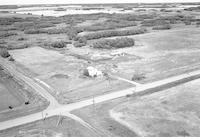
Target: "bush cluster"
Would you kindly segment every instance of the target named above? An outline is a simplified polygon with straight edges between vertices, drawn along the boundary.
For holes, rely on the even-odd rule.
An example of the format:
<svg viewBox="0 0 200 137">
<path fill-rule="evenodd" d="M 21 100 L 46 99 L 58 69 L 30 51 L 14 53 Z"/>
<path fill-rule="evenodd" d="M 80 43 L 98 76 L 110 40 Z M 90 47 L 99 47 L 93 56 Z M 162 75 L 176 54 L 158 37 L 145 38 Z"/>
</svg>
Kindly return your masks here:
<svg viewBox="0 0 200 137">
<path fill-rule="evenodd" d="M 80 43 L 77 41 L 73 43 L 74 47 L 82 47 L 87 45 L 84 43 Z"/>
<path fill-rule="evenodd" d="M 142 22 L 141 23 L 142 26 L 150 27 L 154 26 L 161 25 L 169 24 L 169 22 L 163 19 L 164 20 L 158 19 L 154 19 L 152 20 L 146 20 Z"/>
<path fill-rule="evenodd" d="M 17 33 L 13 32 L 4 31 L 0 31 L 0 39 L 3 38 L 15 35 L 17 35 Z"/>
<path fill-rule="evenodd" d="M 99 32 L 90 33 L 83 36 L 82 37 L 86 38 L 88 40 L 103 38 L 117 36 L 122 36 L 133 35 L 145 33 L 147 30 L 143 28 L 137 28 L 137 29 L 121 30 L 107 30 Z"/>
<path fill-rule="evenodd" d="M 22 37 L 21 37 L 16 40 L 21 41 L 23 41 L 27 39 L 23 37 Z"/>
<path fill-rule="evenodd" d="M 184 21 L 184 24 L 187 25 L 191 25 L 193 23 L 190 21 Z"/>
<path fill-rule="evenodd" d="M 151 19 L 155 18 L 155 15 L 151 14 L 138 14 L 140 15 L 134 14 L 115 14 L 114 16 L 113 14 L 111 18 L 116 18 L 120 20 L 133 21 L 142 21 L 146 19 Z"/>
<path fill-rule="evenodd" d="M 45 43 L 44 46 L 47 47 L 52 48 L 50 47 L 55 48 L 62 48 L 66 47 L 66 42 L 62 41 L 54 41 L 56 42 L 49 43 Z"/>
<path fill-rule="evenodd" d="M 23 31 L 29 29 L 36 29 L 45 28 L 52 27 L 56 26 L 52 23 L 43 21 L 27 21 L 25 22 L 18 22 L 14 23 L 14 27 L 18 29 Z"/>
<path fill-rule="evenodd" d="M 6 44 L 7 42 L 5 40 L 1 39 L 0 40 L 0 44 Z"/>
<path fill-rule="evenodd" d="M 195 23 L 197 24 L 195 25 L 200 25 L 200 21 Z"/>
<path fill-rule="evenodd" d="M 83 72 L 83 76 L 89 77 L 90 76 L 89 73 L 87 69 L 84 69 Z"/>
<path fill-rule="evenodd" d="M 27 22 L 18 22 L 14 23 L 14 27 L 18 29 L 18 30 L 22 30 L 23 31 L 24 30 L 33 28 L 34 24 L 35 23 L 29 21 Z"/>
<path fill-rule="evenodd" d="M 20 22 L 24 20 L 24 19 L 16 17 L 1 17 L 0 20 L 0 25 L 11 25 L 16 22 Z"/>
<path fill-rule="evenodd" d="M 15 27 L 11 26 L 5 26 L 7 27 L 3 26 L 0 26 L 0 31 L 8 31 L 17 30 Z"/>
<path fill-rule="evenodd" d="M 135 42 L 136 41 L 132 38 L 130 38 L 124 37 L 124 38 L 108 39 L 102 39 L 92 43 L 91 46 L 91 47 L 95 48 L 104 49 L 121 48 L 134 46 Z"/>
<path fill-rule="evenodd" d="M 47 28 L 46 33 L 51 34 L 59 34 L 66 33 L 70 30 L 67 28 L 56 28 L 58 29 L 54 28 L 56 29 L 48 29 Z"/>
<path fill-rule="evenodd" d="M 73 45 L 76 47 L 81 47 L 86 46 L 87 42 L 87 41 L 84 37 L 80 37 L 79 39 L 78 37 L 78 41 L 76 41 Z"/>
<path fill-rule="evenodd" d="M 46 31 L 42 29 L 27 29 L 29 30 L 25 30 L 24 33 L 27 34 L 37 34 L 46 33 Z"/>
<path fill-rule="evenodd" d="M 85 31 L 95 31 L 104 30 L 113 29 L 126 27 L 135 26 L 137 25 L 137 23 L 133 21 L 120 20 L 114 19 L 110 19 L 105 21 L 104 22 L 95 24 L 91 26 L 84 27 L 80 28 Z"/>
<path fill-rule="evenodd" d="M 133 81 L 139 81 L 145 79 L 146 77 L 144 73 L 135 73 L 134 75 L 133 73 L 132 80 Z"/>
<path fill-rule="evenodd" d="M 149 27 L 154 26 L 156 26 L 170 24 L 175 24 L 179 22 L 185 22 L 183 23 L 188 22 L 193 22 L 197 20 L 197 19 L 194 18 L 194 16 L 185 16 L 181 14 L 177 14 L 179 15 L 162 16 L 159 16 L 157 19 L 145 20 L 141 22 L 141 25 L 144 26 L 151 26 Z"/>
<path fill-rule="evenodd" d="M 21 49 L 28 48 L 30 46 L 27 44 L 22 44 L 18 45 L 8 45 L 7 48 L 8 50 Z"/>
<path fill-rule="evenodd" d="M 54 27 L 56 25 L 50 22 L 46 22 L 42 21 L 43 22 L 39 21 L 41 22 L 35 22 L 34 26 L 35 25 L 34 27 L 39 28 L 43 28 Z"/>
<path fill-rule="evenodd" d="M 4 58 L 8 58 L 10 55 L 6 48 L 0 48 L 0 56 Z"/>
<path fill-rule="evenodd" d="M 83 30 L 78 28 L 74 28 L 72 27 L 68 29 L 67 34 L 70 40 L 76 40 L 78 33 L 83 32 Z"/>
<path fill-rule="evenodd" d="M 186 8 L 183 10 L 190 11 L 200 11 L 200 6 L 196 6 L 198 7 L 192 7 Z"/>
</svg>

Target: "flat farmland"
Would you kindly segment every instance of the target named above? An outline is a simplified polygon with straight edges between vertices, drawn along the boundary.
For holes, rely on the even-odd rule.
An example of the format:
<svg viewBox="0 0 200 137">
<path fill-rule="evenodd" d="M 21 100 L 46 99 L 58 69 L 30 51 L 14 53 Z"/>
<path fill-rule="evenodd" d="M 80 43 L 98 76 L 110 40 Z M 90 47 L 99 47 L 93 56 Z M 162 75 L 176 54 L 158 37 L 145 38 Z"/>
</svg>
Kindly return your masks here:
<svg viewBox="0 0 200 137">
<path fill-rule="evenodd" d="M 96 104 L 76 110 L 75 110 L 71 112 L 81 118 L 95 128 L 98 129 L 99 132 L 106 136 L 119 137 L 140 137 L 134 131 L 121 124 L 110 116 L 109 112 L 114 108 L 127 101 L 133 97 L 122 97 L 124 98 L 120 98 L 108 101 L 102 103 Z"/>
<path fill-rule="evenodd" d="M 40 111 L 46 108 L 48 105 L 49 104 L 46 99 L 45 99 L 34 91 L 32 88 L 27 85 L 25 85 L 23 81 L 15 78 L 15 77 L 3 69 L 1 67 L 0 74 L 0 94 L 1 92 L 0 101 L 1 105 L 0 106 L 0 122 L 7 120 L 8 120 L 22 116 Z"/>
<path fill-rule="evenodd" d="M 0 71 L 0 95 L 1 93 L 0 100 L 0 112 L 3 111 L 10 109 L 7 107 L 11 106 L 15 108 L 16 107 L 20 106 L 24 101 L 25 100 L 23 96 L 20 95 L 19 90 L 22 90 L 20 86 L 6 74 L 1 70 Z"/>
<path fill-rule="evenodd" d="M 95 64 L 89 64 L 87 60 L 79 59 L 77 57 L 71 56 L 62 51 L 61 53 L 58 51 L 48 50 L 43 48 L 37 47 L 33 47 L 31 48 L 23 49 L 10 51 L 10 52 L 19 64 L 24 68 L 32 72 L 33 76 L 43 81 L 54 89 L 52 93 L 61 103 L 69 103 L 74 101 L 92 97 L 98 95 L 131 87 L 132 85 L 126 82 L 121 81 L 114 79 L 109 80 L 103 77 L 101 78 L 90 78 L 82 76 L 82 70 L 91 65 L 95 65 L 101 69 L 101 65 L 99 66 Z"/>
<path fill-rule="evenodd" d="M 137 46 L 129 48 L 120 49 L 114 50 L 117 52 L 122 52 L 139 57 L 136 61 L 128 60 L 121 62 L 116 63 L 117 69 L 116 67 L 117 73 L 115 74 L 128 79 L 131 79 L 134 73 L 144 73 L 146 78 L 139 82 L 144 83 L 162 79 L 172 76 L 193 71 L 200 68 L 199 63 L 200 55 L 199 44 L 200 29 L 195 27 L 190 26 L 190 27 L 162 31 L 152 32 L 135 36 L 128 36 L 135 38 Z"/>
<path fill-rule="evenodd" d="M 199 93 L 199 86 L 200 88 L 199 80 L 195 80 L 178 86 L 149 95 L 137 98 L 132 99 L 115 107 L 114 109 L 110 110 L 111 117 L 123 125 L 124 125 L 136 133 L 141 136 L 156 137 L 161 137 L 168 136 L 166 137 L 183 136 L 188 136 L 195 137 L 199 136 L 200 132 L 199 125 L 200 121 L 199 118 L 200 114 L 199 99 L 200 94 Z"/>
</svg>

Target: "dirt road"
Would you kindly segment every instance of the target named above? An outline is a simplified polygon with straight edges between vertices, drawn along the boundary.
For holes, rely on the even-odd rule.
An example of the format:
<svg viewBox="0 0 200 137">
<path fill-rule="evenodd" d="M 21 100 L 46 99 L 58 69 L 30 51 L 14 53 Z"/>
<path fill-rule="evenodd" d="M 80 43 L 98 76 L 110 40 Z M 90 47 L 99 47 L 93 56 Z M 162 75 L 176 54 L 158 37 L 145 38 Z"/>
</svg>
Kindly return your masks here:
<svg viewBox="0 0 200 137">
<path fill-rule="evenodd" d="M 64 105 L 59 104 L 55 98 L 44 88 L 33 79 L 26 76 L 19 72 L 14 68 L 12 64 L 0 59 L 0 64 L 15 77 L 22 80 L 27 84 L 30 86 L 37 92 L 45 98 L 50 102 L 50 104 L 48 108 L 41 112 L 29 115 L 14 119 L 2 122 L 0 122 L 0 130 L 2 130 L 13 127 L 28 123 L 33 122 L 37 120 L 45 119 L 45 118 L 57 115 L 61 115 L 66 116 L 64 115 L 70 114 L 70 111 L 91 105 L 94 103 L 99 103 L 110 100 L 125 96 L 130 94 L 134 94 L 136 92 L 142 92 L 142 91 L 161 86 L 171 83 L 174 83 L 180 80 L 187 79 L 193 77 L 197 78 L 196 79 L 200 77 L 200 71 L 196 71 L 169 78 L 151 83 L 145 84 L 139 84 L 135 87 L 124 90 L 118 91 L 104 95 L 98 96 L 93 98 L 78 102 L 70 104 Z M 90 126 L 82 121 L 81 124 L 85 124 L 83 125 L 88 126 L 91 128 Z M 71 116 L 73 120 L 75 116 L 69 115 L 67 116 Z M 78 117 L 79 121 L 80 123 L 80 119 Z"/>
</svg>

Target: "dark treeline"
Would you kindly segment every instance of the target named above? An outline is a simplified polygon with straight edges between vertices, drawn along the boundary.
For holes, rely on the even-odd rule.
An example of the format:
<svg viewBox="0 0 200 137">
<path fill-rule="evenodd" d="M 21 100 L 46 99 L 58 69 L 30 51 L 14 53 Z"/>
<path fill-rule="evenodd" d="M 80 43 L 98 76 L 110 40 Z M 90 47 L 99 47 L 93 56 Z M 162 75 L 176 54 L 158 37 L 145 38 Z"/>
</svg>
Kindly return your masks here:
<svg viewBox="0 0 200 137">
<path fill-rule="evenodd" d="M 90 45 L 91 47 L 101 49 L 106 49 L 119 48 L 130 47 L 135 45 L 135 40 L 133 38 L 129 38 L 125 37 L 124 38 L 108 39 L 101 39 L 94 42 Z"/>
</svg>

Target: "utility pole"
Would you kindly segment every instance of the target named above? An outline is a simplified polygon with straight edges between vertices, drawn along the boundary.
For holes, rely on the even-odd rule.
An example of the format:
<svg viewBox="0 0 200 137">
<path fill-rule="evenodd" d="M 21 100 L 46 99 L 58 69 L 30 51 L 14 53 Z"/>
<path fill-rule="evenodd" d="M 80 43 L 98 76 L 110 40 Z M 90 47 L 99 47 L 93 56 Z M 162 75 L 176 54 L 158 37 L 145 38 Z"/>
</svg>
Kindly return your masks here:
<svg viewBox="0 0 200 137">
<path fill-rule="evenodd" d="M 45 122 L 47 115 L 48 117 L 48 113 L 45 113 L 44 120 Z"/>
<path fill-rule="evenodd" d="M 42 119 L 44 119 L 43 111 L 41 112 L 42 114 Z"/>
<path fill-rule="evenodd" d="M 93 112 L 95 112 L 95 100 L 93 95 L 93 101 L 92 99 L 93 103 Z"/>
<path fill-rule="evenodd" d="M 62 124 L 62 117 L 60 112 L 60 114 L 56 125 L 58 128 L 59 124 Z"/>
</svg>

